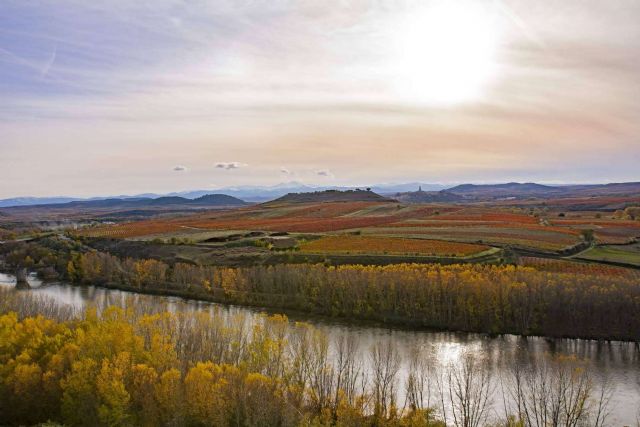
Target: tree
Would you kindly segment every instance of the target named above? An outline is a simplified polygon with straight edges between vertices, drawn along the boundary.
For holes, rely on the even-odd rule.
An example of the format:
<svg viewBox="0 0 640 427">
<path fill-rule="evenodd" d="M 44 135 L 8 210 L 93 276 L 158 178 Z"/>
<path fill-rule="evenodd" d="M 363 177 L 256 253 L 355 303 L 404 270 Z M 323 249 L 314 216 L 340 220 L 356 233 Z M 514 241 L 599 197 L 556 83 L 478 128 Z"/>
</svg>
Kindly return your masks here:
<svg viewBox="0 0 640 427">
<path fill-rule="evenodd" d="M 397 376 L 400 366 L 401 359 L 399 354 L 394 347 L 391 339 L 388 339 L 383 342 L 379 342 L 373 345 L 370 352 L 372 367 L 373 397 L 374 409 L 374 418 L 377 420 L 384 420 L 390 418 L 395 417 L 397 401 L 396 395 L 397 387 Z"/>
<path fill-rule="evenodd" d="M 594 231 L 591 229 L 584 229 L 586 230 L 581 230 L 581 236 L 584 241 L 590 243 L 595 241 Z"/>
<path fill-rule="evenodd" d="M 187 416 L 192 423 L 203 425 L 224 425 L 227 418 L 226 411 L 228 404 L 227 400 L 229 397 L 225 390 L 226 381 L 222 378 L 223 368 L 210 362 L 198 363 L 190 369 L 184 381 L 185 387 L 185 407 Z"/>
<path fill-rule="evenodd" d="M 72 260 L 69 260 L 66 267 L 66 271 L 68 279 L 72 282 L 76 282 L 80 280 L 80 276 L 75 264 Z"/>
<path fill-rule="evenodd" d="M 110 426 L 123 426 L 128 424 L 132 418 L 130 410 L 131 397 L 125 385 L 125 375 L 129 374 L 128 370 L 130 369 L 131 357 L 128 353 L 121 353 L 116 356 L 115 361 L 104 360 L 100 371 L 96 379 L 96 389 L 98 398 L 100 402 L 98 409 L 98 418 L 103 425 Z"/>
<path fill-rule="evenodd" d="M 155 369 L 145 364 L 135 364 L 131 370 L 131 376 L 129 389 L 131 398 L 131 412 L 136 415 L 136 425 L 152 427 L 158 425 L 160 416 L 159 405 L 156 399 L 155 388 L 158 381 L 158 375 Z"/>
<path fill-rule="evenodd" d="M 158 416 L 161 425 L 182 425 L 184 422 L 184 409 L 185 405 L 184 398 L 184 391 L 181 374 L 177 369 L 171 369 L 162 373 L 154 387 L 154 396 L 158 406 Z"/>
<path fill-rule="evenodd" d="M 62 400 L 62 414 L 64 422 L 70 425 L 79 426 L 92 426 L 98 418 L 98 399 L 96 389 L 95 379 L 98 373 L 98 365 L 96 361 L 92 359 L 82 359 L 73 363 L 71 371 L 62 382 L 63 395 Z"/>
<path fill-rule="evenodd" d="M 490 398 L 493 393 L 493 389 L 490 372 L 481 360 L 477 359 L 471 352 L 462 355 L 460 362 L 449 364 L 447 371 L 447 386 L 443 388 L 442 381 L 439 385 L 441 396 L 443 414 L 448 413 L 444 403 L 446 395 L 451 407 L 451 416 L 455 426 L 470 427 L 478 427 L 484 425 L 487 420 L 491 406 Z"/>
<path fill-rule="evenodd" d="M 574 427 L 585 425 L 600 427 L 606 424 L 611 392 L 611 384 L 605 381 L 597 394 L 590 375 L 584 363 L 572 357 L 558 356 L 554 357 L 548 356 L 525 368 L 514 364 L 510 386 L 510 391 L 516 406 L 517 419 L 528 426 L 541 427 L 548 425 Z"/>
</svg>

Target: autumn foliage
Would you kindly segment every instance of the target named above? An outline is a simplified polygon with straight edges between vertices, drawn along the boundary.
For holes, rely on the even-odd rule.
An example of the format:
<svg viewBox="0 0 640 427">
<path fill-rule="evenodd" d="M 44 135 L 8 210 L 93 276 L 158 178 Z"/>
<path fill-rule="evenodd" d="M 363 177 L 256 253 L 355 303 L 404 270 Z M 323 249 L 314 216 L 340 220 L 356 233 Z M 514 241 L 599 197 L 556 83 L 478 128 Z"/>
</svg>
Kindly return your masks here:
<svg viewBox="0 0 640 427">
<path fill-rule="evenodd" d="M 223 302 L 289 309 L 332 316 L 448 330 L 570 337 L 640 340 L 640 274 L 632 271 L 624 275 L 608 275 L 588 270 L 576 272 L 543 271 L 529 267 L 468 264 L 453 265 L 425 264 L 400 264 L 385 266 L 346 265 L 338 267 L 304 264 L 234 268 L 194 266 L 180 263 L 170 267 L 156 260 L 121 260 L 105 253 L 87 252 L 71 263 L 80 283 L 105 283 L 126 288 L 159 291 Z"/>
<path fill-rule="evenodd" d="M 258 265 L 237 268 L 196 265 L 179 262 L 170 264 L 154 259 L 120 258 L 105 252 L 88 249 L 77 242 L 52 240 L 48 244 L 32 242 L 6 246 L 5 261 L 11 265 L 24 265 L 25 261 L 44 274 L 81 284 L 104 285 L 130 290 L 176 295 L 212 301 L 287 309 L 344 318 L 449 330 L 640 341 L 640 274 L 637 270 L 573 264 L 523 259 L 524 266 L 467 264 L 451 265 L 427 264 L 399 264 L 384 266 L 348 265 L 333 267 L 322 264 L 296 264 Z"/>
<path fill-rule="evenodd" d="M 596 386 L 579 361 L 563 359 L 543 360 L 541 366 L 515 370 L 504 385 L 517 399 L 518 405 L 501 408 L 490 399 L 497 382 L 492 377 L 492 370 L 483 357 L 465 354 L 458 361 L 439 366 L 417 347 L 404 356 L 387 340 L 374 343 L 368 348 L 361 348 L 355 335 L 330 337 L 309 325 L 289 322 L 283 315 L 258 316 L 250 323 L 245 315 L 225 315 L 222 310 L 171 312 L 152 298 L 131 297 L 119 307 L 99 305 L 79 315 L 29 294 L 0 289 L 0 422 L 4 425 L 27 425 L 59 423 L 70 426 L 285 426 L 445 427 L 444 418 L 456 426 L 525 425 L 532 414 L 552 415 L 561 420 L 575 420 L 578 425 L 604 426 L 607 391 Z M 555 409 L 553 395 L 563 395 L 562 406 Z M 400 374 L 401 359 L 408 357 L 407 372 Z M 506 414 L 506 418 L 493 425 L 493 414 Z M 362 349 L 369 361 L 366 367 L 362 364 Z"/>
</svg>

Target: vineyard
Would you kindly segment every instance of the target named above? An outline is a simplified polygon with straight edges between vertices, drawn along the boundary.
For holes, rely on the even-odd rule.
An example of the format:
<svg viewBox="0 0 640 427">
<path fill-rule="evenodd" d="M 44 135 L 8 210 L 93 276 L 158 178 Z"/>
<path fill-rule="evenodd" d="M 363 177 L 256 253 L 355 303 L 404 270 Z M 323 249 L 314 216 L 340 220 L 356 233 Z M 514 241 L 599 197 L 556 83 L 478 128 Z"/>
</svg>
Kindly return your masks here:
<svg viewBox="0 0 640 427">
<path fill-rule="evenodd" d="M 484 221 L 485 222 L 515 224 L 536 224 L 540 221 L 533 216 L 508 212 L 480 210 L 476 209 L 468 209 L 466 210 L 452 213 L 445 216 L 447 220 L 457 221 L 480 222 Z"/>
<path fill-rule="evenodd" d="M 151 240 L 158 237 L 165 240 L 171 237 L 216 231 L 317 234 L 323 236 L 356 232 L 373 240 L 360 243 L 341 237 L 344 242 L 341 246 L 335 239 L 327 238 L 304 245 L 304 251 L 323 252 L 426 254 L 467 254 L 464 244 L 504 246 L 548 252 L 562 251 L 581 243 L 583 230 L 591 230 L 599 244 L 622 244 L 640 236 L 640 222 L 588 212 L 553 213 L 542 210 L 535 212 L 531 209 L 503 206 L 416 205 L 364 201 L 353 202 L 287 203 L 256 205 L 234 210 L 212 211 L 179 217 L 138 221 L 87 228 L 77 232 L 82 236 L 122 239 L 130 238 Z M 425 243 L 416 243 L 417 240 L 448 241 L 450 246 L 430 247 Z M 380 248 L 381 244 L 394 244 L 392 248 Z"/>
<path fill-rule="evenodd" d="M 382 204 L 374 202 L 351 202 L 347 203 L 343 202 L 323 203 L 299 206 L 284 206 L 278 209 L 270 210 L 266 212 L 266 216 L 273 218 L 280 217 L 289 217 L 293 216 L 299 218 L 332 218 L 352 214 L 356 214 L 360 212 L 366 212 L 372 208 L 385 207 L 389 204 Z"/>
<path fill-rule="evenodd" d="M 445 240 L 452 240 L 473 243 L 480 242 L 490 244 L 508 245 L 554 251 L 573 245 L 579 242 L 578 236 L 569 235 L 565 233 L 557 233 L 544 229 L 530 229 L 514 227 L 508 228 L 504 227 L 475 227 L 467 225 L 463 226 L 435 227 L 383 227 L 371 230 L 365 230 L 366 233 L 373 233 L 399 237 L 414 237 Z"/>
<path fill-rule="evenodd" d="M 367 212 L 374 204 L 370 202 L 351 202 L 349 203 L 328 203 L 297 206 L 285 206 L 276 208 L 259 206 L 249 210 L 216 213 L 215 215 L 205 215 L 199 214 L 183 218 L 141 221 L 86 229 L 79 232 L 80 235 L 92 237 L 127 238 L 163 234 L 188 229 L 211 230 L 260 230 L 280 232 L 328 232 L 370 227 L 391 223 L 399 219 L 392 215 L 358 215 L 359 211 Z"/>
<path fill-rule="evenodd" d="M 466 256 L 478 253 L 489 249 L 489 246 L 433 240 L 376 237 L 345 235 L 324 237 L 301 245 L 301 251 L 315 253 L 339 253 L 362 254 L 399 254 L 406 255 L 413 254 L 437 256 Z"/>
<path fill-rule="evenodd" d="M 640 271 L 625 268 L 606 265 L 581 262 L 531 257 L 520 257 L 520 265 L 534 268 L 539 271 L 544 271 L 548 272 L 576 274 L 611 276 L 633 278 L 640 279 Z"/>
<path fill-rule="evenodd" d="M 580 231 L 572 228 L 551 225 L 534 216 L 508 210 L 480 208 L 468 208 L 418 219 L 408 219 L 390 224 L 378 225 L 377 233 L 390 235 L 471 242 L 479 242 L 498 245 L 506 245 L 550 251 L 561 250 L 579 243 L 580 239 Z"/>
<path fill-rule="evenodd" d="M 84 229 L 77 233 L 82 236 L 96 238 L 126 238 L 153 235 L 157 235 L 179 231 L 184 228 L 178 223 L 162 220 L 153 220 L 149 221 L 144 221 L 127 223 Z"/>
<path fill-rule="evenodd" d="M 623 219 L 587 218 L 559 218 L 551 220 L 551 224 L 557 227 L 565 227 L 572 230 L 593 229 L 596 237 L 601 244 L 621 244 L 626 243 L 636 237 L 640 237 L 640 221 L 627 220 Z"/>
<path fill-rule="evenodd" d="M 390 217 L 347 217 L 325 218 L 301 217 L 292 217 L 290 218 L 264 219 L 228 220 L 221 221 L 217 220 L 206 221 L 208 220 L 190 222 L 188 226 L 204 229 L 227 229 L 250 230 L 265 230 L 283 232 L 327 232 L 358 228 L 370 227 L 391 222 L 394 219 Z"/>
</svg>

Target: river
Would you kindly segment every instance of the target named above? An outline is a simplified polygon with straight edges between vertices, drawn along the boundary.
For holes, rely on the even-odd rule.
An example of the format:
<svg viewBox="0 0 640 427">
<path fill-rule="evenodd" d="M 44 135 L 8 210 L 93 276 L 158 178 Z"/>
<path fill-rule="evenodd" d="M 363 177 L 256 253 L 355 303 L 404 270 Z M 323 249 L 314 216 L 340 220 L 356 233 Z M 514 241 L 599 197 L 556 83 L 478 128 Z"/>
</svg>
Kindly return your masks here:
<svg viewBox="0 0 640 427">
<path fill-rule="evenodd" d="M 493 398 L 496 416 L 502 416 L 502 397 L 500 380 L 507 377 L 513 363 L 525 364 L 536 363 L 547 354 L 558 354 L 574 356 L 585 360 L 595 382 L 600 383 L 607 377 L 615 386 L 610 415 L 607 424 L 616 426 L 635 425 L 638 421 L 640 402 L 640 349 L 634 343 L 612 342 L 603 342 L 569 339 L 524 338 L 510 335 L 492 337 L 482 334 L 417 331 L 382 327 L 354 325 L 341 322 L 311 317 L 305 320 L 331 337 L 352 334 L 356 335 L 360 344 L 360 354 L 366 367 L 370 344 L 380 340 L 392 340 L 394 346 L 404 355 L 400 375 L 407 371 L 408 363 L 406 355 L 409 349 L 416 346 L 427 352 L 440 363 L 454 362 L 466 352 L 471 352 L 487 359 L 496 384 Z M 91 286 L 74 286 L 66 284 L 44 284 L 32 275 L 29 280 L 31 288 L 26 290 L 16 290 L 16 292 L 30 292 L 49 297 L 60 303 L 70 305 L 79 310 L 91 304 L 119 304 L 131 293 Z M 175 310 L 210 310 L 215 307 L 229 314 L 242 313 L 253 319 L 261 313 L 259 309 L 231 306 L 164 296 L 154 296 Z M 15 287 L 15 277 L 0 273 L 0 286 Z"/>
</svg>

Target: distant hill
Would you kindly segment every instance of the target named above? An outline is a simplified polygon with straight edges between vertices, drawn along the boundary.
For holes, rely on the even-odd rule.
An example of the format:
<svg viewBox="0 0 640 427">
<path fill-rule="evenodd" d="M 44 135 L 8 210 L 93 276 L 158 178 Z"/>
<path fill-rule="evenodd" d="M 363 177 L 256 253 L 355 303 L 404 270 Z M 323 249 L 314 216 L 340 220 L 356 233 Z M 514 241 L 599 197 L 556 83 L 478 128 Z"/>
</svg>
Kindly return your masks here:
<svg viewBox="0 0 640 427">
<path fill-rule="evenodd" d="M 27 206 L 59 204 L 75 201 L 89 201 L 113 199 L 155 199 L 163 197 L 179 197 L 189 199 L 194 199 L 209 195 L 212 191 L 250 202 L 263 202 L 276 199 L 290 193 L 298 193 L 329 190 L 354 190 L 355 186 L 348 187 L 332 186 L 311 186 L 295 181 L 291 181 L 271 186 L 242 186 L 226 187 L 213 190 L 194 190 L 168 193 L 164 194 L 148 193 L 133 195 L 116 195 L 105 197 L 91 197 L 87 198 L 77 197 L 19 197 L 0 199 L 0 208 L 18 206 Z M 446 186 L 440 184 L 418 183 L 407 183 L 403 184 L 380 184 L 370 186 L 373 191 L 379 194 L 390 194 L 409 191 L 420 186 L 425 190 L 434 191 L 443 190 Z"/>
<path fill-rule="evenodd" d="M 208 194 L 194 199 L 190 201 L 190 204 L 195 205 L 213 206 L 212 205 L 218 206 L 222 205 L 225 206 L 240 205 L 244 205 L 249 204 L 246 202 L 238 198 L 224 194 Z"/>
<path fill-rule="evenodd" d="M 382 196 L 372 191 L 364 190 L 348 190 L 344 191 L 334 190 L 324 190 L 326 191 L 321 191 L 301 193 L 290 193 L 269 203 L 277 203 L 281 202 L 294 203 L 332 202 L 347 202 L 360 201 L 383 202 L 390 202 L 394 200 Z"/>
<path fill-rule="evenodd" d="M 185 207 L 211 207 L 234 206 L 243 206 L 249 203 L 237 198 L 223 194 L 210 194 L 193 199 L 189 199 L 177 196 L 153 198 L 114 198 L 99 200 L 93 200 L 75 201 L 64 203 L 36 205 L 22 206 L 14 206 L 13 209 L 27 208 L 77 208 L 81 209 L 100 208 L 111 208 L 115 209 L 130 208 L 140 208 Z"/>
<path fill-rule="evenodd" d="M 614 183 L 594 185 L 575 185 L 560 187 L 573 195 L 580 196 L 602 196 L 611 195 L 609 196 L 618 195 L 635 195 L 640 194 L 640 182 L 628 182 L 624 183 Z"/>
<path fill-rule="evenodd" d="M 18 197 L 5 199 L 0 200 L 0 207 L 25 206 L 35 205 L 56 204 L 65 203 L 77 200 L 76 198 L 64 197 Z"/>
<path fill-rule="evenodd" d="M 276 199 L 290 193 L 300 193 L 319 192 L 329 190 L 345 191 L 350 190 L 354 190 L 359 187 L 353 186 L 311 186 L 298 182 L 293 181 L 272 186 L 252 186 L 226 187 L 219 190 L 218 191 L 249 201 L 258 202 L 263 202 Z M 375 184 L 369 186 L 373 192 L 387 196 L 399 192 L 406 192 L 421 186 L 424 190 L 435 191 L 445 189 L 447 186 L 440 184 L 420 183 L 393 184 Z M 187 195 L 183 194 L 174 194 L 186 197 L 191 197 L 192 192 Z"/>
<path fill-rule="evenodd" d="M 397 200 L 406 203 L 452 203 L 466 201 L 465 197 L 446 190 L 438 191 L 421 191 L 397 193 L 392 197 Z"/>
<path fill-rule="evenodd" d="M 449 192 L 461 196 L 476 198 L 481 198 L 520 197 L 547 196 L 555 194 L 560 194 L 564 191 L 559 187 L 555 187 L 533 183 L 520 183 L 510 182 L 512 183 L 483 185 L 469 184 L 465 184 L 454 187 L 447 190 Z"/>
<path fill-rule="evenodd" d="M 583 185 L 573 185 L 553 186 L 534 183 L 520 183 L 513 182 L 502 184 L 489 184 L 485 185 L 465 184 L 454 187 L 447 190 L 448 192 L 471 199 L 528 198 L 532 197 L 539 198 L 604 196 L 609 195 L 635 195 L 640 194 L 640 182 L 603 184 Z"/>
<path fill-rule="evenodd" d="M 461 196 L 469 200 L 490 200 L 504 198 L 526 198 L 581 197 L 611 195 L 625 196 L 630 195 L 640 195 L 640 182 L 576 185 L 545 185 L 534 183 L 511 183 L 482 185 L 464 184 L 449 188 L 440 184 L 415 183 L 401 184 L 380 184 L 371 186 L 372 192 L 393 198 L 398 193 L 412 193 L 412 190 L 420 187 L 427 193 L 433 193 L 442 190 Z M 291 193 L 301 193 L 322 192 L 326 190 L 347 191 L 355 187 L 311 187 L 298 182 L 289 182 L 271 186 L 250 186 L 228 187 L 221 189 L 177 192 L 165 194 L 146 193 L 132 196 L 120 195 L 109 197 L 78 198 L 68 197 L 19 197 L 0 200 L 0 208 L 23 206 L 59 205 L 70 202 L 93 202 L 104 201 L 104 207 L 114 203 L 164 199 L 154 203 L 160 205 L 183 204 L 185 199 L 195 199 L 210 195 L 210 191 L 216 191 L 218 196 L 224 195 L 245 201 L 262 202 L 273 200 Z M 433 201 L 428 196 L 425 202 Z M 232 199 L 227 203 L 234 204 Z"/>
</svg>

